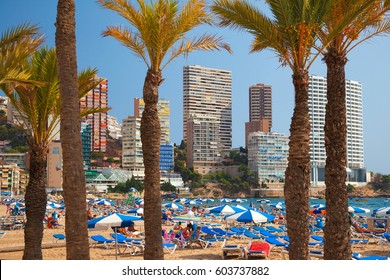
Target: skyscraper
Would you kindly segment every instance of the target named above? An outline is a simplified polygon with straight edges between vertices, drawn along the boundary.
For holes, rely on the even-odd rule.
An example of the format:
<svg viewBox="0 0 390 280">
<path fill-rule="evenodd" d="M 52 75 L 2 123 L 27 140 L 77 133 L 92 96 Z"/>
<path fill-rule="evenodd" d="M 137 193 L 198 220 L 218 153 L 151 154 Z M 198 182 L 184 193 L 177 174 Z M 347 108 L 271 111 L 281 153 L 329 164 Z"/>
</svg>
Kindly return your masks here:
<svg viewBox="0 0 390 280">
<path fill-rule="evenodd" d="M 144 172 L 143 157 L 141 138 L 140 128 L 141 124 L 141 118 L 130 116 L 123 120 L 122 129 L 122 164 L 123 168 L 135 172 Z"/>
<path fill-rule="evenodd" d="M 198 66 L 185 66 L 183 69 L 183 137 L 186 142 L 191 131 L 187 131 L 187 123 L 190 118 L 199 115 L 206 115 L 215 118 L 218 124 L 217 128 L 220 139 L 220 143 L 219 147 L 223 150 L 230 150 L 232 146 L 232 76 L 231 71 L 209 68 Z"/>
<path fill-rule="evenodd" d="M 362 103 L 362 84 L 356 81 L 346 80 L 346 107 L 347 129 L 347 165 L 348 181 L 360 182 L 364 182 L 366 177 L 366 172 L 364 168 L 363 126 Z M 327 98 L 326 99 L 327 83 L 326 77 L 310 75 L 309 80 L 309 110 L 311 126 L 310 141 L 310 153 L 312 168 L 312 180 L 315 185 L 320 181 L 324 181 L 324 169 L 326 160 L 325 139 L 325 134 L 324 130 Z"/>
<path fill-rule="evenodd" d="M 272 124 L 272 86 L 266 85 L 260 83 L 249 87 L 249 122 L 245 122 L 245 143 L 248 148 L 248 137 L 250 133 L 255 132 L 271 132 Z"/>
<path fill-rule="evenodd" d="M 107 136 L 107 113 L 96 113 L 88 115 L 84 119 L 87 123 L 91 125 L 92 133 L 92 145 L 91 149 L 95 152 L 106 152 Z M 80 99 L 80 109 L 97 108 L 108 108 L 108 80 L 103 78 L 99 85 L 97 85 L 92 91 L 88 92 L 86 96 Z M 96 77 L 97 80 L 101 78 Z"/>
<path fill-rule="evenodd" d="M 271 131 L 272 125 L 272 87 L 269 85 L 265 85 L 260 83 L 249 87 L 249 121 L 251 122 L 265 119 L 269 121 L 269 132 Z"/>
</svg>

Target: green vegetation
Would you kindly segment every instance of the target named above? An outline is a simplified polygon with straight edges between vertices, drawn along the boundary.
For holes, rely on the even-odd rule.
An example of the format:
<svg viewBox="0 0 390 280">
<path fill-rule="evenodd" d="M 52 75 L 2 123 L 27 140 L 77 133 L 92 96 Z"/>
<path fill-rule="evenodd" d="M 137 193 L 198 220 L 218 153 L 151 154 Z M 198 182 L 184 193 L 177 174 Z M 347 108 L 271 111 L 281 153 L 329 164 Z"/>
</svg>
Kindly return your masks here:
<svg viewBox="0 0 390 280">
<path fill-rule="evenodd" d="M 126 193 L 130 192 L 130 189 L 133 188 L 137 189 L 138 192 L 142 192 L 144 190 L 144 186 L 142 181 L 138 180 L 133 176 L 132 177 L 129 181 L 129 178 L 126 182 L 122 182 L 118 183 L 115 187 L 109 187 L 107 191 L 109 192 L 107 193 Z"/>
<path fill-rule="evenodd" d="M 352 193 L 355 189 L 355 188 L 352 184 L 348 184 L 347 187 L 347 191 L 348 193 Z"/>
<path fill-rule="evenodd" d="M 7 119 L 6 114 L 3 110 L 0 110 L 0 141 L 9 140 L 9 144 L 7 146 L 11 147 L 4 152 L 11 153 L 23 153 L 27 152 L 29 148 L 28 146 L 27 139 L 22 129 L 10 123 L 7 123 Z"/>
<path fill-rule="evenodd" d="M 390 192 L 390 175 L 383 175 L 378 173 L 374 175 L 374 180 L 373 187 L 375 191 L 380 190 Z"/>
</svg>

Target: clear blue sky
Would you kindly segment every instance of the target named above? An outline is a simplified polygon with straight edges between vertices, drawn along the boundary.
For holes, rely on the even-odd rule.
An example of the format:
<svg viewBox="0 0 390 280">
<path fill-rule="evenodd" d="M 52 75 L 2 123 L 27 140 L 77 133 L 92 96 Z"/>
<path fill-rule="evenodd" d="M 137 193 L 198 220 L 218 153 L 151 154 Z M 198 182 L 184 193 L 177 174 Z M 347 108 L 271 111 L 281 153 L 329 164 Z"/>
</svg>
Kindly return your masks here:
<svg viewBox="0 0 390 280">
<path fill-rule="evenodd" d="M 181 57 L 169 65 L 163 73 L 165 80 L 159 91 L 160 97 L 169 99 L 171 103 L 171 140 L 176 143 L 180 143 L 182 136 L 182 67 L 186 65 L 200 65 L 206 67 L 231 70 L 233 79 L 233 147 L 244 146 L 244 125 L 248 118 L 248 87 L 257 83 L 272 85 L 273 91 L 273 131 L 288 134 L 293 108 L 293 88 L 291 80 L 291 69 L 281 68 L 275 55 L 269 51 L 249 55 L 250 36 L 242 32 L 214 27 L 203 27 L 198 31 L 222 34 L 235 52 L 231 55 L 226 52 L 197 52 L 189 55 L 187 59 Z M 77 53 L 79 70 L 89 66 L 98 68 L 100 76 L 109 79 L 109 105 L 113 109 L 108 113 L 117 118 L 121 124 L 124 118 L 133 114 L 133 98 L 142 96 L 142 88 L 147 68 L 143 62 L 111 37 L 103 38 L 100 33 L 109 25 L 126 24 L 117 14 L 101 7 L 93 0 L 76 0 Z M 390 73 L 390 38 L 383 36 L 374 39 L 360 46 L 350 53 L 346 69 L 346 78 L 361 82 L 363 86 L 363 103 L 365 164 L 368 170 L 385 174 L 390 174 L 390 91 L 389 87 Z M 20 0 L 14 1 L 0 0 L 2 15 L 0 19 L 0 32 L 25 21 L 39 24 L 47 39 L 46 44 L 54 48 L 56 10 L 57 0 Z M 319 58 L 311 69 L 310 74 L 326 76 L 326 66 Z"/>
</svg>

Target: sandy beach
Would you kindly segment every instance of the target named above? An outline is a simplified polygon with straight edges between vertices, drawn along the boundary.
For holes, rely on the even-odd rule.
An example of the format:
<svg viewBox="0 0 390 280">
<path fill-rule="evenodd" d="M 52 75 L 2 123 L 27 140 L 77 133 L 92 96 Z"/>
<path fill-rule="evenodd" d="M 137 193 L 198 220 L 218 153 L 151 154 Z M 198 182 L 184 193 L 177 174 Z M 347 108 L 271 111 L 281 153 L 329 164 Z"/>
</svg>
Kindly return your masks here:
<svg viewBox="0 0 390 280">
<path fill-rule="evenodd" d="M 210 247 L 205 249 L 199 248 L 179 248 L 172 254 L 166 252 L 164 258 L 167 260 L 222 260 L 222 242 L 216 242 Z M 14 230 L 4 230 L 5 234 L 0 240 L 0 260 L 22 260 L 24 241 L 24 230 L 20 229 Z M 42 250 L 44 260 L 66 260 L 66 252 L 65 241 L 56 241 L 52 234 L 60 233 L 65 234 L 65 228 L 61 227 L 56 229 L 51 229 L 45 228 L 44 231 Z M 353 252 L 358 252 L 364 255 L 381 255 L 390 257 L 390 246 L 385 247 L 385 250 L 373 240 L 374 241 L 363 248 L 353 247 Z M 115 248 L 107 249 L 100 245 L 95 247 L 91 246 L 90 251 L 91 260 L 116 260 Z M 118 255 L 118 260 L 143 260 L 143 255 L 131 255 L 127 252 Z M 271 250 L 269 257 L 270 260 L 283 260 L 285 255 L 278 250 Z M 228 244 L 237 244 L 241 246 L 248 246 L 250 239 L 243 239 L 236 238 L 228 240 Z M 89 236 L 100 234 L 108 238 L 113 231 L 109 230 L 98 231 L 94 230 L 89 232 Z M 244 260 L 241 254 L 234 255 L 230 253 L 226 259 L 235 260 Z M 1 204 L 0 209 L 1 216 L 5 215 L 6 207 Z M 253 257 L 250 259 L 265 259 L 260 256 L 258 257 Z"/>
</svg>

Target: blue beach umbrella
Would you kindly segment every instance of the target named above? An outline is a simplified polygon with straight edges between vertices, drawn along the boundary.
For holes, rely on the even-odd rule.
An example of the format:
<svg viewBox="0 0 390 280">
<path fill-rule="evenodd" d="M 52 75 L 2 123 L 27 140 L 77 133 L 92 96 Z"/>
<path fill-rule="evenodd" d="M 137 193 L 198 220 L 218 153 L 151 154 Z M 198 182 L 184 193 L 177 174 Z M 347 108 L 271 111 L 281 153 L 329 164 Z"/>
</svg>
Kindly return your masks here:
<svg viewBox="0 0 390 280">
<path fill-rule="evenodd" d="M 100 217 L 90 220 L 87 224 L 89 229 L 103 229 L 101 230 L 107 229 L 111 227 L 114 228 L 115 234 L 115 239 L 117 236 L 117 228 L 126 227 L 130 226 L 139 222 L 143 221 L 143 218 L 138 216 L 126 215 L 118 213 L 114 213 L 107 216 Z M 115 246 L 116 260 L 117 258 L 117 253 L 118 249 L 117 246 L 117 240 L 115 240 Z"/>
<path fill-rule="evenodd" d="M 212 213 L 227 214 L 231 214 L 245 211 L 245 210 L 240 208 L 228 205 L 221 205 L 223 206 L 218 206 L 206 209 L 206 212 Z"/>
<path fill-rule="evenodd" d="M 315 208 L 316 209 L 322 208 L 326 209 L 323 207 L 327 207 L 323 204 L 314 204 L 310 205 L 310 208 Z"/>
<path fill-rule="evenodd" d="M 349 206 L 348 208 L 348 212 L 351 213 L 358 213 L 356 214 L 363 213 L 369 213 L 370 211 L 369 209 L 353 206 Z"/>
<path fill-rule="evenodd" d="M 234 221 L 246 223 L 254 222 L 255 223 L 264 223 L 270 220 L 268 213 L 266 217 L 265 213 L 264 213 L 252 210 L 248 210 L 248 211 L 238 213 L 225 216 L 224 220 L 230 221 Z"/>
<path fill-rule="evenodd" d="M 113 206 L 115 205 L 111 202 L 107 200 L 103 199 L 100 200 L 95 202 L 94 204 L 99 205 L 109 206 Z"/>
<path fill-rule="evenodd" d="M 174 203 L 169 203 L 162 205 L 166 208 L 170 208 L 176 210 L 182 209 L 183 207 L 184 206 Z"/>
<path fill-rule="evenodd" d="M 128 210 L 127 213 L 132 213 L 141 214 L 141 216 L 144 212 L 144 208 L 132 208 Z"/>
<path fill-rule="evenodd" d="M 276 203 L 270 204 L 271 207 L 282 210 L 286 210 L 285 207 L 284 203 L 280 202 Z"/>
<path fill-rule="evenodd" d="M 188 200 L 184 203 L 186 204 L 195 205 L 200 205 L 203 203 L 201 201 L 193 200 Z"/>
<path fill-rule="evenodd" d="M 221 198 L 223 199 L 220 199 L 220 202 L 224 203 L 228 203 L 232 202 L 232 199 L 225 198 Z"/>
<path fill-rule="evenodd" d="M 384 207 L 380 208 L 374 210 L 373 213 L 376 215 L 385 215 L 390 214 L 390 207 L 386 206 L 388 207 Z"/>
</svg>

